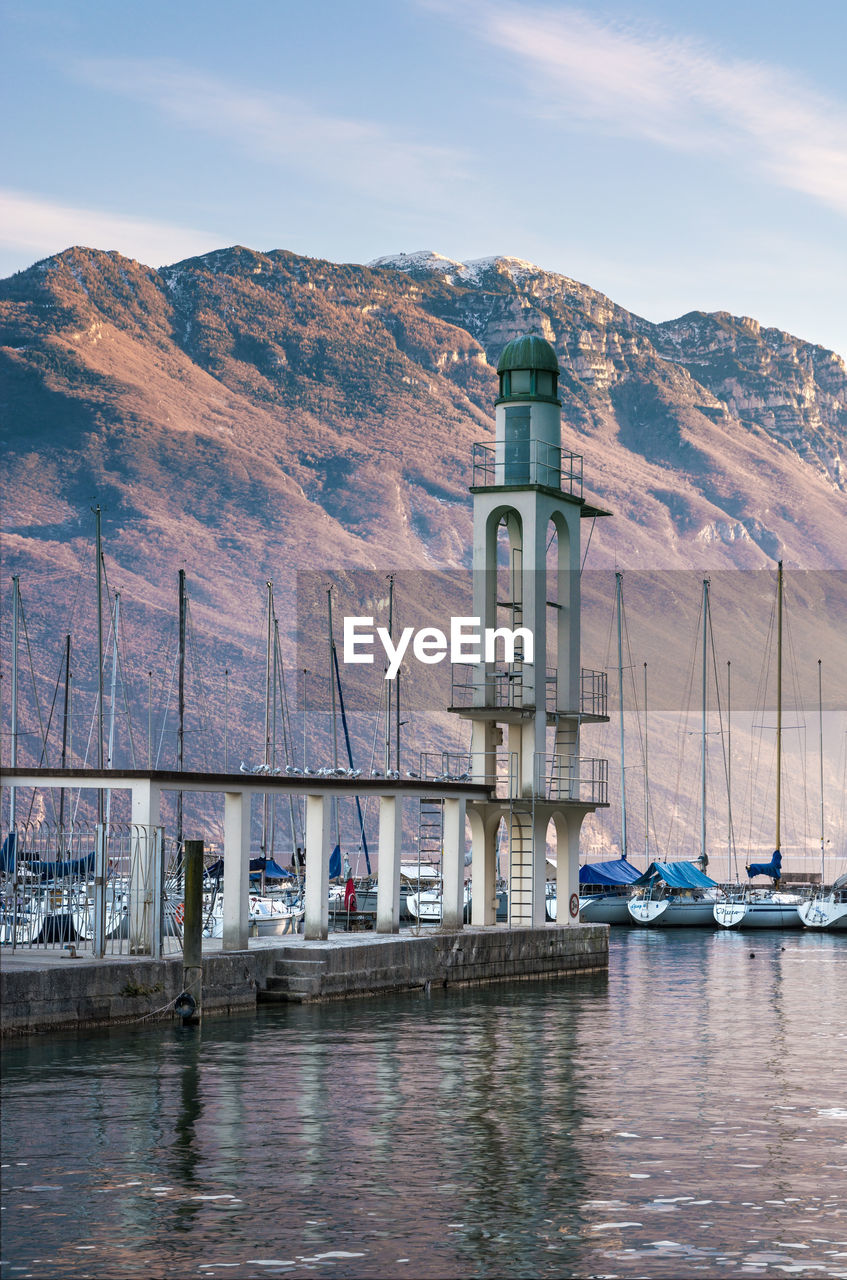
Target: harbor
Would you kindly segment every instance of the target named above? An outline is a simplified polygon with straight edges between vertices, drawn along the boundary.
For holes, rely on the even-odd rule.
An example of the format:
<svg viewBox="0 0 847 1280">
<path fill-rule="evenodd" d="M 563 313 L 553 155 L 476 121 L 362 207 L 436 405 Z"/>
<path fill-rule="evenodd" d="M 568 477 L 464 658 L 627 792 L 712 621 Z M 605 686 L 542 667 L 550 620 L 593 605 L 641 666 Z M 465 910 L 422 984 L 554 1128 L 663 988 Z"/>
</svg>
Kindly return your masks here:
<svg viewBox="0 0 847 1280">
<path fill-rule="evenodd" d="M 844 1152 L 845 1114 L 839 1088 L 844 1039 L 837 1015 L 847 980 L 847 951 L 834 936 L 768 933 L 755 940 L 730 932 L 611 930 L 609 971 L 563 980 L 436 988 L 363 1000 L 261 1006 L 255 1016 L 205 1018 L 202 1028 L 144 1022 L 104 1031 L 7 1041 L 3 1052 L 4 1259 L 14 1274 L 109 1279 L 114 1276 L 423 1276 L 590 1276 L 847 1275 L 847 1163 Z"/>
</svg>

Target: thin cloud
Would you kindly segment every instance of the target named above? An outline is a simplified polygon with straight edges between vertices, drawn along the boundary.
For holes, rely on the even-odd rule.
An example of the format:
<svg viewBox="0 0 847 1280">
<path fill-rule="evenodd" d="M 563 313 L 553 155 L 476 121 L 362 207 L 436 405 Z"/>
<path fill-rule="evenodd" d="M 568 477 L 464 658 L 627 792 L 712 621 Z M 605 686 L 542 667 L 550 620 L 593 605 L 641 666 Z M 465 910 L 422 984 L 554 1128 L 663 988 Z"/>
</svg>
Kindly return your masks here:
<svg viewBox="0 0 847 1280">
<path fill-rule="evenodd" d="M 233 147 L 280 166 L 292 166 L 330 184 L 400 197 L 405 204 L 411 196 L 428 205 L 446 203 L 454 193 L 454 184 L 465 177 L 465 158 L 459 150 L 409 139 L 384 124 L 320 113 L 303 99 L 281 93 L 244 88 L 168 60 L 119 60 L 87 60 L 76 65 L 76 74 L 92 86 L 148 104 L 181 126 L 232 142 Z"/>
<path fill-rule="evenodd" d="M 59 203 L 16 191 L 0 190 L 0 244 L 4 249 L 37 257 L 47 257 L 75 244 L 114 249 L 153 267 L 209 251 L 220 246 L 222 239 L 209 233 L 129 216 L 116 215 Z"/>
<path fill-rule="evenodd" d="M 577 118 L 618 136 L 636 137 L 682 152 L 721 154 L 781 186 L 804 193 L 841 212 L 847 212 L 847 104 L 822 96 L 785 69 L 749 61 L 724 58 L 697 42 L 605 23 L 580 10 L 478 5 L 475 0 L 458 11 L 480 38 L 515 56 L 529 76 L 536 114 L 560 122 Z"/>
</svg>

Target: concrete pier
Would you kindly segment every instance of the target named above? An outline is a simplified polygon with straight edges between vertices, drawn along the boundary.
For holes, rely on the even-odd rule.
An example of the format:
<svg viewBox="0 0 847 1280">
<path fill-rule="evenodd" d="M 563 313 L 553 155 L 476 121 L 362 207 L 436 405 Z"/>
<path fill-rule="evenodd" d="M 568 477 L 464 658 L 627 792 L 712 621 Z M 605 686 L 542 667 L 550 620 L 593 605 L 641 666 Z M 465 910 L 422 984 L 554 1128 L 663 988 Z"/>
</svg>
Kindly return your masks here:
<svg viewBox="0 0 847 1280">
<path fill-rule="evenodd" d="M 255 1011 L 258 1002 L 347 999 L 433 987 L 549 978 L 570 978 L 608 969 L 608 927 L 603 925 L 547 926 L 540 927 L 439 929 L 395 934 L 332 934 L 327 939 L 281 938 L 250 939 L 245 950 L 223 950 L 220 943 L 205 941 L 203 959 L 203 1016 Z M 2 1036 L 15 1036 L 175 1018 L 171 1006 L 183 988 L 183 961 L 180 952 L 166 958 L 135 956 L 95 959 L 37 950 L 4 951 L 0 959 L 0 999 Z"/>
</svg>

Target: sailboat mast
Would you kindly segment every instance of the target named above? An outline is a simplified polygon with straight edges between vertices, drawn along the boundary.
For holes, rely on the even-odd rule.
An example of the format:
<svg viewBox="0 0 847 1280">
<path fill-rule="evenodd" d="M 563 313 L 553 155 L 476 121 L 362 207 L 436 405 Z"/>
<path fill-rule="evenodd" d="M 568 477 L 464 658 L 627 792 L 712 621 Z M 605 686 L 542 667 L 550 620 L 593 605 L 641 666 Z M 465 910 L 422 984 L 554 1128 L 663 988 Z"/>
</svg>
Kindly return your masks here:
<svg viewBox="0 0 847 1280">
<path fill-rule="evenodd" d="M 12 657 L 11 714 L 11 755 L 10 764 L 13 769 L 17 767 L 18 727 L 18 624 L 20 609 L 20 593 L 19 576 L 15 575 L 13 579 Z M 14 830 L 16 819 L 16 788 L 12 785 L 10 792 L 9 826 L 10 832 Z"/>
<path fill-rule="evenodd" d="M 336 705 L 335 670 L 335 650 L 333 630 L 332 607 L 332 588 L 331 584 L 327 589 L 329 643 L 329 679 L 331 694 L 333 765 L 334 769 L 338 770 L 337 710 Z M 340 852 L 340 826 L 338 798 L 334 795 L 333 802 L 335 814 L 336 843 Z"/>
<path fill-rule="evenodd" d="M 111 769 L 113 765 L 113 758 L 116 706 L 116 690 L 118 659 L 118 633 L 120 613 L 120 593 L 116 591 L 113 621 L 113 641 L 112 664 L 110 691 L 110 714 L 107 761 L 107 768 Z M 111 803 L 111 790 L 108 790 L 106 796 L 106 814 L 105 819 L 107 826 L 110 821 Z"/>
<path fill-rule="evenodd" d="M 775 850 L 780 852 L 781 846 L 781 773 L 782 743 L 782 698 L 783 624 L 783 563 L 780 559 L 778 564 L 777 627 L 777 719 L 776 742 L 776 817 Z"/>
<path fill-rule="evenodd" d="M 103 619 L 102 596 L 102 557 L 101 534 L 101 509 L 99 503 L 93 510 L 95 522 L 97 585 L 98 658 L 98 769 L 102 771 L 104 764 L 103 736 L 104 730 L 104 716 L 103 703 L 104 699 L 103 676 Z M 102 824 L 104 816 L 103 790 L 98 790 L 98 822 Z"/>
<path fill-rule="evenodd" d="M 177 759 L 177 769 L 181 774 L 184 764 L 184 726 L 185 704 L 185 658 L 186 636 L 186 606 L 185 569 L 180 569 L 178 575 L 179 599 L 178 708 Z M 181 790 L 177 793 L 177 814 L 176 833 L 177 845 L 181 846 L 183 838 L 183 794 Z"/>
<path fill-rule="evenodd" d="M 701 725 L 701 813 L 700 850 L 704 868 L 706 864 L 706 783 L 707 711 L 707 643 L 709 608 L 709 590 L 710 580 L 706 577 L 703 581 L 703 598 L 702 613 L 703 617 L 702 640 Z"/>
<path fill-rule="evenodd" d="M 266 667 L 263 764 L 266 771 L 270 768 L 271 706 L 272 658 L 273 630 L 273 584 L 269 579 L 266 583 L 267 597 Z M 267 851 L 269 824 L 269 795 L 266 791 L 263 796 L 263 810 L 261 848 L 263 856 L 267 858 Z"/>
<path fill-rule="evenodd" d="M 645 814 L 645 864 L 650 865 L 649 848 L 649 781 L 648 758 L 648 730 L 647 707 L 647 661 L 643 665 L 644 730 L 644 792 Z"/>
<path fill-rule="evenodd" d="M 627 833 L 627 816 L 625 770 L 624 700 L 623 695 L 623 659 L 622 636 L 622 572 L 618 571 L 616 575 L 616 607 L 617 629 L 618 666 L 619 718 L 620 754 L 621 786 L 621 855 L 625 860 L 628 854 Z"/>
<path fill-rule="evenodd" d="M 819 657 L 818 663 L 819 715 L 820 797 L 820 834 L 821 856 L 821 892 L 823 892 L 825 881 L 825 871 L 824 867 L 825 855 L 824 806 L 824 778 L 823 755 L 823 715 L 822 692 L 822 661 Z"/>
<path fill-rule="evenodd" d="M 391 768 L 390 754 L 391 746 L 391 717 L 392 695 L 392 681 L 386 680 L 386 708 L 385 731 L 384 764 L 386 776 Z M 388 628 L 389 638 L 393 640 L 393 610 L 394 576 L 389 575 L 389 605 Z"/>
<path fill-rule="evenodd" d="M 65 680 L 63 714 L 61 765 L 63 770 L 67 767 L 70 682 L 71 635 L 67 632 L 65 647 Z M 60 833 L 63 829 L 64 823 L 65 791 L 63 786 L 60 790 L 59 815 L 59 825 Z"/>
</svg>

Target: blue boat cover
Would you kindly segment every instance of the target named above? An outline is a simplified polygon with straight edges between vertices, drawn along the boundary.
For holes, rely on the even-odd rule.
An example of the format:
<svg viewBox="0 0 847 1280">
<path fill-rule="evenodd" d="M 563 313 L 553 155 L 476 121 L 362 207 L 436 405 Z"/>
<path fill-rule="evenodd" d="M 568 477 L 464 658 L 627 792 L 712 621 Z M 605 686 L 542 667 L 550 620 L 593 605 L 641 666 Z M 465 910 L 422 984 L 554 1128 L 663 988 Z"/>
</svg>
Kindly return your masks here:
<svg viewBox="0 0 847 1280">
<path fill-rule="evenodd" d="M 330 878 L 341 878 L 342 869 L 340 846 L 336 845 L 332 851 L 329 862 L 329 869 L 328 873 Z"/>
<path fill-rule="evenodd" d="M 776 883 L 781 877 L 781 851 L 775 850 L 773 854 L 771 862 L 766 864 L 751 864 L 746 867 L 747 874 L 749 878 L 762 875 L 771 877 Z"/>
<path fill-rule="evenodd" d="M 0 849 L 0 871 L 5 871 L 10 872 L 15 870 L 15 862 L 17 833 L 13 831 L 6 835 Z"/>
<path fill-rule="evenodd" d="M 29 864 L 31 871 L 43 881 L 61 879 L 69 877 L 89 876 L 94 873 L 95 855 L 93 851 L 88 855 L 81 858 L 62 861 L 36 861 Z"/>
<path fill-rule="evenodd" d="M 591 864 L 585 864 L 580 867 L 579 874 L 579 884 L 594 884 L 614 886 L 633 883 L 640 874 L 637 868 L 633 867 L 624 857 L 619 859 Z"/>
<path fill-rule="evenodd" d="M 251 879 L 259 878 L 264 868 L 266 879 L 283 879 L 292 878 L 292 873 L 279 866 L 274 859 L 255 858 L 250 860 L 250 875 Z M 224 874 L 224 862 L 222 858 L 206 867 L 205 875 L 214 879 L 218 879 Z"/>
<path fill-rule="evenodd" d="M 259 878 L 264 870 L 265 879 L 284 879 L 292 877 L 292 873 L 282 868 L 274 859 L 257 858 L 250 860 L 250 873 L 251 879 Z"/>
<path fill-rule="evenodd" d="M 670 888 L 701 888 L 714 887 L 717 883 L 702 872 L 697 865 L 691 862 L 653 862 L 642 875 L 632 882 L 635 885 L 646 885 L 656 880 L 663 880 Z"/>
</svg>

